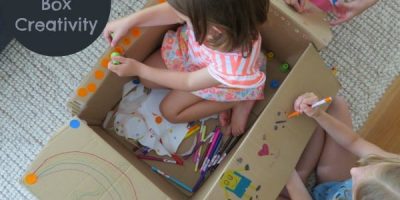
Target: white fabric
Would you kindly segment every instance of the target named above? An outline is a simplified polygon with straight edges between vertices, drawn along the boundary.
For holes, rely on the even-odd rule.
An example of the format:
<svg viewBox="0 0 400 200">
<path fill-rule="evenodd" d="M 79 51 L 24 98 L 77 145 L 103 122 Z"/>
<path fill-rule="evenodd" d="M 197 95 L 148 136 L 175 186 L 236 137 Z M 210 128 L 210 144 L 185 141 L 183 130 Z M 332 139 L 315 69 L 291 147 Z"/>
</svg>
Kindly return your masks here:
<svg viewBox="0 0 400 200">
<path fill-rule="evenodd" d="M 184 138 L 188 130 L 187 123 L 173 124 L 167 121 L 161 114 L 159 106 L 164 97 L 168 94 L 169 90 L 161 89 L 153 89 L 148 95 L 144 90 L 143 84 L 136 85 L 131 82 L 125 84 L 123 93 L 124 95 L 121 102 L 118 107 L 113 124 L 114 124 L 114 129 L 117 134 L 124 137 L 136 140 L 143 145 L 153 149 L 159 155 L 166 155 L 171 156 L 171 154 L 176 152 L 180 144 Z M 159 119 L 158 124 L 156 119 Z M 109 111 L 113 113 L 115 111 Z"/>
</svg>

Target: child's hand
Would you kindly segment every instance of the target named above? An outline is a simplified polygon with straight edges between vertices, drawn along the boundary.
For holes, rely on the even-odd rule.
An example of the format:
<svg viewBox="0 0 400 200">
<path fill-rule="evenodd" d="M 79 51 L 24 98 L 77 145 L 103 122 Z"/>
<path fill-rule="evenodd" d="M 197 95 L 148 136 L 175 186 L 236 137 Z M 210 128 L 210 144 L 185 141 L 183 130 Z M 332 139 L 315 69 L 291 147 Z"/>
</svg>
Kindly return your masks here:
<svg viewBox="0 0 400 200">
<path fill-rule="evenodd" d="M 144 64 L 141 63 L 134 59 L 122 57 L 120 56 L 115 56 L 117 57 L 113 57 L 112 60 L 113 61 L 119 62 L 121 64 L 114 64 L 111 62 L 109 62 L 108 69 L 116 74 L 121 77 L 130 76 L 138 76 L 140 72 L 140 69 L 143 68 Z"/>
<path fill-rule="evenodd" d="M 305 10 L 305 0 L 284 0 L 286 4 L 287 4 L 295 8 L 295 10 L 299 12 L 300 13 L 304 12 Z"/>
<path fill-rule="evenodd" d="M 320 114 L 321 110 L 318 108 L 311 108 L 311 105 L 318 101 L 319 100 L 317 96 L 313 93 L 305 93 L 297 98 L 294 104 L 294 107 L 295 111 L 302 113 L 305 113 L 307 116 L 312 117 L 316 117 Z"/>
<path fill-rule="evenodd" d="M 333 11 L 335 12 L 333 12 L 336 17 L 337 18 L 333 20 L 329 23 L 332 25 L 338 25 L 348 21 L 360 14 L 366 10 L 377 2 L 377 0 L 355 0 L 348 2 L 344 2 L 343 0 L 339 0 L 335 5 Z"/>
<path fill-rule="evenodd" d="M 112 47 L 114 47 L 122 37 L 128 33 L 130 28 L 127 24 L 129 23 L 127 18 L 122 18 L 108 23 L 105 28 L 103 32 L 103 35 L 108 42 Z"/>
</svg>

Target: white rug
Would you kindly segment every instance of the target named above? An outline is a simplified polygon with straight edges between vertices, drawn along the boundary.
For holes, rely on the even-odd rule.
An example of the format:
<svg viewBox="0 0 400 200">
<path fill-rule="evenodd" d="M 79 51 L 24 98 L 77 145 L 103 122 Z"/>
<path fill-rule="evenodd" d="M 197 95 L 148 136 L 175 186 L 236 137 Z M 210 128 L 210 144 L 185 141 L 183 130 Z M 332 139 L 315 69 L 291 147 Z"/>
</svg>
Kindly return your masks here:
<svg viewBox="0 0 400 200">
<path fill-rule="evenodd" d="M 56 130 L 65 123 L 70 117 L 65 105 L 67 100 L 81 80 L 85 73 L 87 73 L 106 47 L 103 38 L 99 37 L 97 41 L 82 52 L 66 57 L 52 58 L 38 55 L 23 48 L 19 43 L 12 41 L 0 55 L 0 180 L 0 199 L 35 199 L 19 182 L 21 177 L 31 162 Z M 391 82 L 400 73 L 400 43 L 399 39 L 400 33 L 400 0 L 382 0 L 377 6 L 352 22 L 334 29 L 335 38 L 330 45 L 322 54 L 328 65 L 339 65 L 339 79 L 344 88 L 341 92 L 351 104 L 355 128 L 359 128 L 365 121 L 369 113 Z M 122 17 L 143 6 L 145 0 L 121 0 L 113 3 L 111 19 Z"/>
</svg>

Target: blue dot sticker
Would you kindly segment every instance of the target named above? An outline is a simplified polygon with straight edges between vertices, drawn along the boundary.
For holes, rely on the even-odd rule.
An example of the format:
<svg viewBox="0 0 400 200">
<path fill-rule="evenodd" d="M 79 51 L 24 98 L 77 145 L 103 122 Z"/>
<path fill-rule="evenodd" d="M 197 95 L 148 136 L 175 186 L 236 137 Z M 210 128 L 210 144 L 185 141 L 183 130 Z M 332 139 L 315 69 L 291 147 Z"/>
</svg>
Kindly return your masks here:
<svg viewBox="0 0 400 200">
<path fill-rule="evenodd" d="M 76 129 L 80 127 L 80 121 L 76 119 L 74 119 L 70 121 L 70 126 L 71 128 Z"/>
<path fill-rule="evenodd" d="M 272 80 L 269 85 L 271 89 L 278 89 L 280 85 L 280 82 L 277 80 Z"/>
<path fill-rule="evenodd" d="M 136 79 L 132 81 L 133 83 L 137 85 L 138 84 L 140 84 L 140 80 L 138 79 Z"/>
</svg>

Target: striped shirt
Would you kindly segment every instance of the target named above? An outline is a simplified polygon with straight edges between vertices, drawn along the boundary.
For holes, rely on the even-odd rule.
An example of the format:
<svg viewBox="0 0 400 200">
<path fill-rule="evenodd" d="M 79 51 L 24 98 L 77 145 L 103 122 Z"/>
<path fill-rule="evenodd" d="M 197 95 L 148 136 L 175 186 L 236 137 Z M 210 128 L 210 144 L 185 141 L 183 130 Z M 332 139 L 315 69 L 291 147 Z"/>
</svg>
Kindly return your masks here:
<svg viewBox="0 0 400 200">
<path fill-rule="evenodd" d="M 254 88 L 264 84 L 266 78 L 264 73 L 260 69 L 261 66 L 259 60 L 261 49 L 261 34 L 253 44 L 253 48 L 251 54 L 245 57 L 243 56 L 241 51 L 235 52 L 222 52 L 208 48 L 205 44 L 199 45 L 195 38 L 195 36 L 191 25 L 187 25 L 187 29 L 186 33 L 188 37 L 187 46 L 189 55 L 193 63 L 202 66 L 206 66 L 210 75 L 221 83 L 229 87 L 240 88 Z"/>
</svg>

